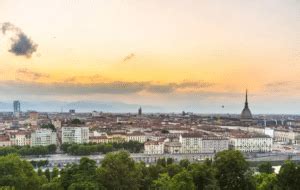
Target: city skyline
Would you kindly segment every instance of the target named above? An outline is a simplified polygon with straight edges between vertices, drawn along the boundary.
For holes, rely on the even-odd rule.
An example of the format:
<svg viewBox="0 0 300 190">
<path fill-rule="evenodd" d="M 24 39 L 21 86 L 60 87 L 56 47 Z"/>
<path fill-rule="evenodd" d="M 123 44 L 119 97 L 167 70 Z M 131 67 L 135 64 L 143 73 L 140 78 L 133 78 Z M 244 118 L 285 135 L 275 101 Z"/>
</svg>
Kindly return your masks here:
<svg viewBox="0 0 300 190">
<path fill-rule="evenodd" d="M 199 113 L 240 113 L 244 103 L 244 89 L 249 88 L 249 105 L 253 114 L 266 113 L 298 114 L 300 105 L 300 32 L 300 2 L 295 0 L 236 1 L 238 0 L 222 1 L 131 1 L 127 0 L 111 1 L 79 1 L 75 0 L 42 2 L 33 0 L 22 2 L 4 0 L 0 2 L 1 29 L 0 40 L 0 91 L 0 102 L 9 103 L 16 99 L 33 104 L 43 104 L 43 102 L 57 102 L 57 110 L 61 110 L 59 102 L 80 102 L 121 103 L 143 107 L 143 112 L 147 112 L 146 106 L 152 106 L 164 112 L 172 112 L 189 111 Z M 134 108 L 123 108 L 129 110 Z M 100 106 L 98 111 L 102 111 Z"/>
</svg>

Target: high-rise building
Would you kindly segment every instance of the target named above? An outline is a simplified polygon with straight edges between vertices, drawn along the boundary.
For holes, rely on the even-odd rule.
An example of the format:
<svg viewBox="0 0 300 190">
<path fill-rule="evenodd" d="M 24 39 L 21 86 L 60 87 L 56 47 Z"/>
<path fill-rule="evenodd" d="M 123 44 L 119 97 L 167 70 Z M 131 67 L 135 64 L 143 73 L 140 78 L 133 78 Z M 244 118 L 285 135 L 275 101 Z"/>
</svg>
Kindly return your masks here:
<svg viewBox="0 0 300 190">
<path fill-rule="evenodd" d="M 138 110 L 138 115 L 142 115 L 142 109 L 141 106 Z"/>
<path fill-rule="evenodd" d="M 15 117 L 19 117 L 21 111 L 20 102 L 18 100 L 14 100 L 16 101 L 13 101 L 13 105 L 14 115 Z"/>
<path fill-rule="evenodd" d="M 55 132 L 50 129 L 39 129 L 31 133 L 31 146 L 47 146 L 53 144 L 57 145 L 57 139 L 56 132 Z"/>
<path fill-rule="evenodd" d="M 75 126 L 66 126 L 62 127 L 62 143 L 79 143 L 77 144 L 88 143 L 89 141 L 89 128 L 84 126 L 77 126 L 73 125 Z"/>
</svg>

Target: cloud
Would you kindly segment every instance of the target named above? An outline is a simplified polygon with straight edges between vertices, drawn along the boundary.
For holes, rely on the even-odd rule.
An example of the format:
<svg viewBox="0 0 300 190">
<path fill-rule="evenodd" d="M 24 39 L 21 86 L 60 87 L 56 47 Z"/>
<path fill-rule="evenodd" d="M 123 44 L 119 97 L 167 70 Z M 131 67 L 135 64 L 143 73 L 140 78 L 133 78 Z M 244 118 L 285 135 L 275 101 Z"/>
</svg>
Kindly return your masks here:
<svg viewBox="0 0 300 190">
<path fill-rule="evenodd" d="M 134 58 L 136 56 L 134 55 L 136 54 L 132 53 L 128 55 L 123 59 L 123 62 L 126 62 Z"/>
<path fill-rule="evenodd" d="M 30 70 L 26 68 L 21 68 L 23 69 L 18 69 L 16 72 L 17 76 L 21 76 L 23 79 L 23 77 L 27 79 L 34 80 L 36 80 L 42 78 L 49 78 L 49 75 L 47 74 L 36 72 Z"/>
<path fill-rule="evenodd" d="M 295 95 L 300 93 L 300 81 L 276 81 L 274 82 L 268 83 L 264 85 L 264 89 L 266 92 L 275 93 L 293 93 Z"/>
<path fill-rule="evenodd" d="M 182 88 L 183 83 L 172 83 L 158 84 L 151 82 L 126 82 L 122 81 L 102 82 L 90 83 L 86 84 L 69 82 L 69 83 L 64 82 L 56 83 L 44 84 L 46 83 L 33 82 L 19 80 L 20 81 L 4 81 L 0 83 L 0 91 L 8 91 L 21 94 L 46 95 L 81 95 L 104 94 L 114 94 L 118 95 L 127 94 L 136 94 L 140 92 L 145 92 L 159 94 L 166 94 L 173 93 Z M 48 75 L 43 74 L 30 71 L 23 69 L 18 71 L 19 74 L 23 75 L 32 79 L 38 79 L 44 77 L 48 77 Z M 197 83 L 194 84 L 197 86 L 202 86 Z"/>
<path fill-rule="evenodd" d="M 1 24 L 1 28 L 2 32 L 4 35 L 8 32 L 12 32 L 13 33 L 13 37 L 11 39 L 12 42 L 11 47 L 9 51 L 17 56 L 24 56 L 28 58 L 30 58 L 34 52 L 36 52 L 38 45 L 33 42 L 21 29 L 8 22 L 6 22 Z"/>
</svg>

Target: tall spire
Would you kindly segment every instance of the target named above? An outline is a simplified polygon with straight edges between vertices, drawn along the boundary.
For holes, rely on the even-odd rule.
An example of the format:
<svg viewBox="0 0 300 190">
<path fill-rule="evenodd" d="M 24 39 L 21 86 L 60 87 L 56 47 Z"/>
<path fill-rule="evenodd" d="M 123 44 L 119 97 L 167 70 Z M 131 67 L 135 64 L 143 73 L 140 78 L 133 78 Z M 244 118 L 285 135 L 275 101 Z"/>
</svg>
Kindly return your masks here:
<svg viewBox="0 0 300 190">
<path fill-rule="evenodd" d="M 248 108 L 248 90 L 246 88 L 246 97 L 245 104 L 245 108 Z"/>
</svg>

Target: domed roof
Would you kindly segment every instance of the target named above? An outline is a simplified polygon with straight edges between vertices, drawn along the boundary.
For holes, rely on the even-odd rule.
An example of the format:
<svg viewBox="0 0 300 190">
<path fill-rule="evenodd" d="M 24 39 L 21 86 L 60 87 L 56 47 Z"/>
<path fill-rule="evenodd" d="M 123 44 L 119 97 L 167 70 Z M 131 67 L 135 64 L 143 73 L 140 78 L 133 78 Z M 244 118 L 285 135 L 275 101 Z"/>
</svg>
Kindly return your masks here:
<svg viewBox="0 0 300 190">
<path fill-rule="evenodd" d="M 246 97 L 245 106 L 243 110 L 242 109 L 241 118 L 243 120 L 251 120 L 252 118 L 252 114 L 248 106 L 247 89 L 246 91 Z"/>
<path fill-rule="evenodd" d="M 241 119 L 252 119 L 252 115 L 250 109 L 247 107 L 245 107 L 242 111 L 241 115 Z"/>
</svg>

